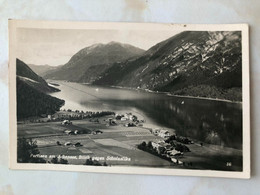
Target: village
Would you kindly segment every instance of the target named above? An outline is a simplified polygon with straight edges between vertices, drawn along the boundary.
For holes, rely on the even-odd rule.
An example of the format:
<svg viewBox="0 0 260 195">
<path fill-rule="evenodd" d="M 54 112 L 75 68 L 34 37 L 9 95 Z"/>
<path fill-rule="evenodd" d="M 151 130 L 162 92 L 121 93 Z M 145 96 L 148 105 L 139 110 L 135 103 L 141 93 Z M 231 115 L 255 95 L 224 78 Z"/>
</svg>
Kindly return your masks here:
<svg viewBox="0 0 260 195">
<path fill-rule="evenodd" d="M 94 112 L 92 111 L 83 111 L 67 109 L 68 110 L 61 110 L 52 115 L 46 115 L 36 118 L 18 122 L 18 138 L 30 138 L 36 141 L 41 155 L 55 157 L 51 159 L 48 157 L 45 159 L 47 163 L 57 163 L 67 161 L 68 164 L 78 164 L 114 166 L 145 166 L 175 168 L 185 168 L 194 169 L 203 167 L 207 167 L 211 168 L 212 164 L 218 169 L 226 168 L 227 170 L 236 169 L 235 164 L 231 167 L 226 167 L 226 163 L 230 153 L 230 148 L 225 151 L 220 147 L 208 145 L 189 138 L 176 135 L 173 129 L 164 128 L 156 126 L 150 126 L 143 116 L 137 113 L 126 112 L 118 113 L 107 111 Z M 59 156 L 88 156 L 90 159 L 73 158 L 75 159 L 61 159 L 62 161 L 55 159 Z M 219 165 L 210 161 L 208 155 L 217 156 L 221 153 L 223 158 L 219 160 Z M 123 159 L 122 158 L 132 159 L 128 161 L 120 161 L 114 159 Z M 110 155 L 114 160 L 106 161 Z M 99 160 L 91 161 L 96 157 L 100 157 Z"/>
<path fill-rule="evenodd" d="M 167 130 L 158 128 L 153 128 L 151 129 L 143 127 L 144 119 L 138 120 L 137 116 L 130 113 L 120 114 L 116 114 L 109 112 L 97 112 L 99 113 L 88 112 L 86 113 L 77 111 L 73 112 L 70 109 L 68 112 L 64 111 L 53 115 L 49 115 L 48 118 L 50 120 L 58 120 L 62 119 L 63 120 L 61 124 L 66 125 L 72 125 L 71 119 L 76 120 L 88 118 L 91 118 L 89 121 L 99 123 L 99 119 L 95 116 L 101 116 L 108 115 L 109 117 L 103 120 L 106 122 L 106 126 L 113 126 L 120 125 L 126 127 L 142 127 L 149 130 L 152 134 L 163 139 L 156 141 L 149 141 L 147 145 L 148 148 L 152 149 L 153 152 L 149 152 L 151 153 L 162 158 L 170 161 L 178 165 L 185 165 L 185 163 L 178 159 L 183 158 L 184 152 L 190 152 L 190 150 L 185 144 L 194 144 L 190 139 L 179 136 L 172 134 Z M 74 135 L 88 133 L 88 132 L 81 131 L 76 129 L 72 130 L 67 129 L 63 132 L 68 135 Z M 137 148 L 145 151 L 150 151 L 145 149 L 141 146 L 146 146 L 146 142 L 143 142 L 139 145 L 137 145 Z M 90 133 L 94 135 L 100 134 L 104 133 L 100 130 L 92 130 Z M 73 145 L 77 148 L 83 145 L 78 142 Z M 67 142 L 63 145 L 67 146 L 71 145 L 71 142 Z M 189 162 L 188 165 L 192 165 L 192 162 Z M 60 141 L 56 143 L 60 146 Z M 92 118 L 93 117 L 94 115 L 95 119 Z M 175 140 L 175 142 L 172 141 Z"/>
<path fill-rule="evenodd" d="M 155 128 L 157 129 L 152 129 L 151 132 L 155 135 L 164 138 L 164 140 L 156 141 L 158 142 L 151 141 L 147 142 L 149 143 L 143 142 L 139 145 L 138 146 L 139 149 L 152 153 L 160 157 L 173 162 L 174 163 L 180 165 L 185 165 L 185 163 L 180 160 L 184 155 L 184 153 L 189 152 L 190 152 L 190 148 L 185 145 L 191 144 L 195 143 L 194 142 L 187 138 L 180 136 L 175 135 L 175 134 L 171 135 L 168 130 L 161 129 Z M 188 162 L 187 165 L 191 165 L 192 167 L 192 162 Z"/>
</svg>

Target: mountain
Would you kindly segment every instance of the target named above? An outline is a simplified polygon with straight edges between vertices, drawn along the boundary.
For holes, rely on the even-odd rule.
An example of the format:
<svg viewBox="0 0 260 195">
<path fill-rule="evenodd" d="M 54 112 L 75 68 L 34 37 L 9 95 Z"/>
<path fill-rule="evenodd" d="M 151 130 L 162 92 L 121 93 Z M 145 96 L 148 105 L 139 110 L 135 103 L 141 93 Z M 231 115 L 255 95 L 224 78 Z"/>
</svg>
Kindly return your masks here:
<svg viewBox="0 0 260 195">
<path fill-rule="evenodd" d="M 28 64 L 29 67 L 37 74 L 42 77 L 43 77 L 47 74 L 56 69 L 61 67 L 61 64 L 60 66 L 56 66 L 42 65 L 38 65 Z"/>
<path fill-rule="evenodd" d="M 128 44 L 124 44 L 116 42 L 111 42 L 107 44 L 96 44 L 82 49 L 74 55 L 71 58 L 65 65 L 51 72 L 44 76 L 44 78 L 60 80 L 64 80 L 80 82 L 89 82 L 97 77 L 111 65 L 116 62 L 120 62 L 130 58 L 133 58 L 139 56 L 144 53 L 144 50 L 130 45 Z M 89 73 L 89 68 L 91 68 L 91 78 L 88 77 Z"/>
<path fill-rule="evenodd" d="M 53 114 L 64 104 L 64 100 L 59 99 L 51 96 L 45 93 L 57 91 L 59 90 L 55 88 L 48 86 L 47 82 L 30 69 L 28 65 L 21 61 L 22 60 L 16 59 L 16 72 L 17 78 L 16 76 L 17 108 L 17 116 L 18 120 L 30 117 L 40 116 L 42 114 Z"/>
<path fill-rule="evenodd" d="M 51 96 L 38 90 L 22 80 L 18 77 L 17 78 L 16 83 L 17 97 L 17 120 L 24 119 L 29 117 L 33 117 L 40 116 L 43 114 L 54 114 L 65 102 L 66 101 Z"/>
<path fill-rule="evenodd" d="M 22 61 L 18 59 L 16 59 L 16 74 L 18 78 L 19 76 L 19 80 L 21 80 L 29 85 L 42 92 L 52 92 L 59 91 L 59 90 L 53 87 L 49 86 L 45 80 L 41 77 L 36 74 L 29 66 Z"/>
<path fill-rule="evenodd" d="M 242 85 L 242 73 L 241 32 L 235 31 L 219 31 L 215 32 L 197 31 L 185 31 L 155 45 L 138 58 L 133 59 L 122 62 L 118 62 L 113 64 L 94 81 L 93 84 L 102 85 L 111 85 L 153 90 L 167 92 L 178 95 L 185 95 L 217 98 L 241 101 L 242 97 L 241 89 Z"/>
</svg>

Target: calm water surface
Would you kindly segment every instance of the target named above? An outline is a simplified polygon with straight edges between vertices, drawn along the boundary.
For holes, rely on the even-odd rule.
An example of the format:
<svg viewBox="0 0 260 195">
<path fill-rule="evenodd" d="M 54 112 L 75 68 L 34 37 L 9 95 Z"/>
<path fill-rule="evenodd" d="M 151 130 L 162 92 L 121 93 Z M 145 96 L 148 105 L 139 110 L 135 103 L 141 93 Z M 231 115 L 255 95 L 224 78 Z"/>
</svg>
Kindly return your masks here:
<svg viewBox="0 0 260 195">
<path fill-rule="evenodd" d="M 54 81 L 61 86 L 56 87 L 62 91 L 53 93 L 51 95 L 65 100 L 65 104 L 61 109 L 67 109 L 89 111 L 113 111 L 117 113 L 133 112 L 141 115 L 150 122 L 161 126 L 175 129 L 177 134 L 195 139 L 204 142 L 224 146 L 240 149 L 242 148 L 242 105 L 238 103 L 233 103 L 187 98 L 174 97 L 163 94 L 152 93 L 141 91 L 94 86 L 58 81 Z"/>
</svg>

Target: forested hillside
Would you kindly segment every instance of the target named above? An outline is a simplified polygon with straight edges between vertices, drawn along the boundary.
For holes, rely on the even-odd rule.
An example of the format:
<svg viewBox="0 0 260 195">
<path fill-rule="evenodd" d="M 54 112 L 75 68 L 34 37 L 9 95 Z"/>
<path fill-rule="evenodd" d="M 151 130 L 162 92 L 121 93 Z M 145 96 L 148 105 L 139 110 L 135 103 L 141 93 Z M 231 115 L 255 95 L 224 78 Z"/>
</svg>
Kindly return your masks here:
<svg viewBox="0 0 260 195">
<path fill-rule="evenodd" d="M 16 88 L 17 96 L 17 116 L 18 120 L 23 119 L 30 117 L 34 117 L 39 116 L 43 114 L 52 114 L 56 111 L 65 103 L 64 100 L 59 99 L 47 94 L 51 92 L 60 91 L 55 88 L 48 85 L 46 81 L 29 68 L 29 66 L 22 61 L 18 59 L 16 61 L 16 75 L 17 73 L 16 80 L 17 84 Z"/>
<path fill-rule="evenodd" d="M 42 114 L 52 114 L 59 110 L 60 107 L 65 103 L 64 101 L 46 94 L 32 87 L 26 83 L 21 80 L 17 76 L 17 116 L 18 120 L 30 117 L 39 116 Z"/>
<path fill-rule="evenodd" d="M 195 31 L 185 31 L 157 44 L 144 53 L 143 55 L 135 59 L 116 63 L 103 72 L 93 84 L 100 85 L 110 85 L 152 90 L 157 91 L 168 92 L 172 94 L 194 96 L 218 98 L 239 101 L 243 100 L 241 91 L 242 83 L 242 62 L 241 39 L 241 32 L 235 31 L 221 31 L 217 32 Z"/>
<path fill-rule="evenodd" d="M 46 81 L 41 77 L 36 74 L 28 65 L 19 59 L 16 59 L 16 74 L 20 79 L 21 80 L 29 85 L 34 88 L 42 92 L 47 92 L 45 93 L 59 91 L 58 89 L 48 85 Z"/>
</svg>

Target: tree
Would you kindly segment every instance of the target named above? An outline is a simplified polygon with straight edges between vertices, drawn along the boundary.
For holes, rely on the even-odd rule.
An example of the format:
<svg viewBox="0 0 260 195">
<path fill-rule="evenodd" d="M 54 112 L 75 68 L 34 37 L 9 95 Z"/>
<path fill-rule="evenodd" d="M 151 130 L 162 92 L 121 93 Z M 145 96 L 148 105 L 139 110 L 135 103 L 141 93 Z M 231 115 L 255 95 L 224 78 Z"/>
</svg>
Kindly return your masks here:
<svg viewBox="0 0 260 195">
<path fill-rule="evenodd" d="M 141 144 L 142 147 L 146 147 L 146 142 L 144 140 Z"/>
<path fill-rule="evenodd" d="M 159 148 L 159 154 L 163 154 L 166 153 L 166 149 L 164 147 L 160 147 L 162 148 Z"/>
<path fill-rule="evenodd" d="M 148 148 L 153 148 L 152 145 L 151 141 L 149 141 L 147 145 Z"/>
<path fill-rule="evenodd" d="M 59 158 L 55 157 L 51 160 L 51 163 L 56 164 L 68 164 L 68 161 L 62 158 L 58 159 Z"/>
<path fill-rule="evenodd" d="M 92 158 L 88 158 L 90 159 L 87 159 L 84 165 L 97 166 L 102 166 L 102 164 L 98 161 L 96 160 L 92 160 Z M 105 166 L 108 164 L 104 163 L 103 165 Z"/>
<path fill-rule="evenodd" d="M 51 163 L 56 164 L 58 164 L 58 159 L 59 158 L 55 157 L 53 159 L 52 157 Z"/>
<path fill-rule="evenodd" d="M 38 90 L 22 81 L 18 78 L 17 81 L 17 116 L 18 120 L 25 119 L 29 117 L 34 117 L 49 114 L 53 114 L 57 111 L 58 111 L 61 106 L 64 105 L 65 101 L 51 96 L 39 91 Z"/>
<path fill-rule="evenodd" d="M 45 163 L 47 162 L 43 159 L 36 156 L 34 156 L 40 154 L 40 153 L 38 149 L 37 142 L 32 140 L 30 137 L 30 139 L 20 138 L 17 143 L 17 161 L 21 163 Z"/>
<path fill-rule="evenodd" d="M 92 158 L 88 158 L 90 159 L 87 159 L 84 165 L 93 165 L 93 163 Z"/>
<path fill-rule="evenodd" d="M 68 161 L 64 159 L 61 158 L 59 164 L 68 164 Z"/>
</svg>

